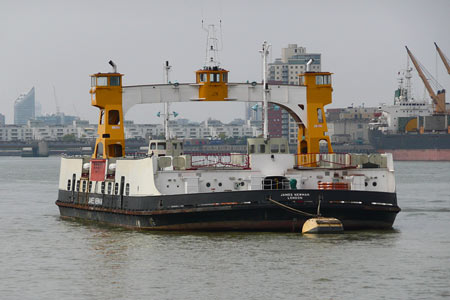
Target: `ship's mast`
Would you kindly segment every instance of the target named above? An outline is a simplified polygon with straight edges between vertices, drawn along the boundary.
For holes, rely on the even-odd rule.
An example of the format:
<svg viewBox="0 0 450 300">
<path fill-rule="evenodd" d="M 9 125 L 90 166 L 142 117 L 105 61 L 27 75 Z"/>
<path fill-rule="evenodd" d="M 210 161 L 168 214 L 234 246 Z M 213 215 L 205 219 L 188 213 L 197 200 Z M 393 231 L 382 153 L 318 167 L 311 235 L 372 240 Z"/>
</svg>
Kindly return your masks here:
<svg viewBox="0 0 450 300">
<path fill-rule="evenodd" d="M 265 40 L 260 51 L 260 52 L 262 56 L 262 65 L 263 87 L 263 111 L 264 117 L 263 126 L 263 136 L 265 140 L 267 140 L 269 135 L 268 134 L 268 105 L 267 94 L 269 91 L 267 81 L 267 59 L 271 45 L 266 42 Z"/>
<path fill-rule="evenodd" d="M 406 85 L 406 96 L 405 100 L 409 102 L 412 101 L 412 97 L 411 92 L 412 94 L 411 87 L 411 81 L 412 75 L 411 73 L 412 69 L 410 66 L 410 60 L 408 56 L 407 59 L 407 64 L 405 73 Z"/>
<path fill-rule="evenodd" d="M 218 39 L 215 25 L 211 24 L 209 24 L 207 28 L 203 27 L 203 29 L 207 32 L 206 51 L 204 67 L 207 68 L 219 67 L 220 65 L 219 52 L 221 49 L 221 44 L 219 49 L 219 39 Z M 220 22 L 220 28 L 221 26 L 221 20 Z M 203 20 L 202 22 L 202 27 L 203 25 Z"/>
</svg>

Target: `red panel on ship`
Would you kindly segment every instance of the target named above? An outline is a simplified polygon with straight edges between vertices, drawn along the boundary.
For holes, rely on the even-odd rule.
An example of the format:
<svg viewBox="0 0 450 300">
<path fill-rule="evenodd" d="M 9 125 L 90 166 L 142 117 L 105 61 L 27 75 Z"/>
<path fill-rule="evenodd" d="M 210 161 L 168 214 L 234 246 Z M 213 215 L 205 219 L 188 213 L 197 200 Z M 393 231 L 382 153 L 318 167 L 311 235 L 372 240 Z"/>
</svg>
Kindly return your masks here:
<svg viewBox="0 0 450 300">
<path fill-rule="evenodd" d="M 105 180 L 106 160 L 104 159 L 93 159 L 89 162 L 91 163 L 90 180 L 93 181 L 103 181 Z"/>
</svg>

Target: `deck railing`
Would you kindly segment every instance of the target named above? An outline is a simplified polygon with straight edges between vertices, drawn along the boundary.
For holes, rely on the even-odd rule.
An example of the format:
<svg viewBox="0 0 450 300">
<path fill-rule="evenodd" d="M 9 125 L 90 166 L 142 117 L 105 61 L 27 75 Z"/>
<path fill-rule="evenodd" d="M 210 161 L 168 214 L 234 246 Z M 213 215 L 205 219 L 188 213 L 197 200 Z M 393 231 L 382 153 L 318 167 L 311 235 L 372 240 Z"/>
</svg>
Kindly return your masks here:
<svg viewBox="0 0 450 300">
<path fill-rule="evenodd" d="M 309 168 L 355 168 L 356 166 L 352 164 L 352 159 L 351 154 L 345 153 L 309 153 L 307 154 L 296 154 L 296 163 L 298 167 Z"/>
<path fill-rule="evenodd" d="M 190 169 L 207 168 L 221 168 L 244 169 L 250 169 L 249 154 L 231 153 L 191 153 L 191 165 Z"/>
</svg>

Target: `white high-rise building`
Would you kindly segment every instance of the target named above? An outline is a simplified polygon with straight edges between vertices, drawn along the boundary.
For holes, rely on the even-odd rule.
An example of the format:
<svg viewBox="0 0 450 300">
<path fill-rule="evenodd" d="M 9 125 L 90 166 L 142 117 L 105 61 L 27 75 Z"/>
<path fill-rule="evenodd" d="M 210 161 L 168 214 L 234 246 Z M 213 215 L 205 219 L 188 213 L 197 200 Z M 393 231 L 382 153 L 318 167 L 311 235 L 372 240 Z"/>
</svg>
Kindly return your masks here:
<svg viewBox="0 0 450 300">
<path fill-rule="evenodd" d="M 14 125 L 23 125 L 27 124 L 28 120 L 35 118 L 35 88 L 33 87 L 27 94 L 21 95 L 15 100 L 14 105 Z"/>
</svg>

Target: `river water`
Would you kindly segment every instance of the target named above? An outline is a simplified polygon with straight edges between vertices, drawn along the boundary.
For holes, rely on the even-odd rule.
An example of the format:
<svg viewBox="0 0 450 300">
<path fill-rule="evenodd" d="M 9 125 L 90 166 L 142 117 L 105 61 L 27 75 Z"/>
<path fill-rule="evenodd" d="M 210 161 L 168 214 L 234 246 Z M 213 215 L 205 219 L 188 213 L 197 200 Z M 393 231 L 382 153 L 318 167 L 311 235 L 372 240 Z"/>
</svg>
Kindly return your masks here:
<svg viewBox="0 0 450 300">
<path fill-rule="evenodd" d="M 450 162 L 396 162 L 397 189 L 399 204 L 402 209 L 394 225 L 394 229 L 389 231 L 367 231 L 309 237 L 291 233 L 158 233 L 126 230 L 91 223 L 61 220 L 56 205 L 59 157 L 35 158 L 0 157 L 0 299 L 300 299 L 433 299 L 450 298 Z"/>
</svg>

